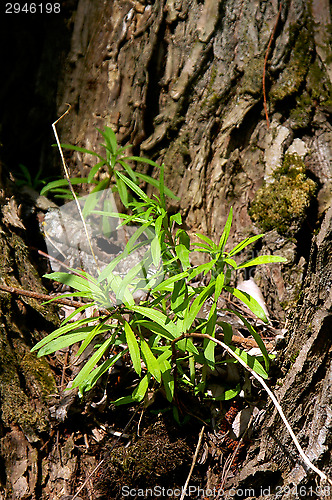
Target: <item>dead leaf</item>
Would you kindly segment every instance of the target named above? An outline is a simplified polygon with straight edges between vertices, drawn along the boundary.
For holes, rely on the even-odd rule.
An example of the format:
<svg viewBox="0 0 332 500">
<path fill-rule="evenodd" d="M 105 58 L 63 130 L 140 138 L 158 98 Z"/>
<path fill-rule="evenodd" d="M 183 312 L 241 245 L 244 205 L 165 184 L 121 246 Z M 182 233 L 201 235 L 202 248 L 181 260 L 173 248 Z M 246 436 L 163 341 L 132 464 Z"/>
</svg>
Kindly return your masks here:
<svg viewBox="0 0 332 500">
<path fill-rule="evenodd" d="M 2 210 L 3 218 L 4 223 L 8 226 L 9 225 L 23 229 L 26 229 L 21 220 L 19 216 L 19 212 L 20 208 L 17 204 L 17 203 L 14 197 L 11 197 L 7 204 L 3 206 Z"/>
</svg>

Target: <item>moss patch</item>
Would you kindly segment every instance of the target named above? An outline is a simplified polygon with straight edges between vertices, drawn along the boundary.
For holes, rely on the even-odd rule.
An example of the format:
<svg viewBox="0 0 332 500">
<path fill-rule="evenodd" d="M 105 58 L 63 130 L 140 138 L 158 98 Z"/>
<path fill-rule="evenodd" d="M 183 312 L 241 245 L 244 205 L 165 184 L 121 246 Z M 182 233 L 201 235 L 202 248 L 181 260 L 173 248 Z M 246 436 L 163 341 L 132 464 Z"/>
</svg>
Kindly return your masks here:
<svg viewBox="0 0 332 500">
<path fill-rule="evenodd" d="M 297 233 L 306 217 L 306 212 L 310 204 L 311 199 L 316 190 L 316 183 L 305 175 L 305 166 L 302 159 L 296 154 L 286 154 L 284 158 L 283 165 L 274 172 L 274 181 L 270 184 L 265 184 L 262 188 L 258 190 L 249 210 L 249 214 L 254 222 L 258 224 L 264 231 L 275 229 L 281 234 L 292 236 Z"/>
<path fill-rule="evenodd" d="M 285 69 L 281 74 L 277 82 L 272 85 L 269 95 L 271 102 L 274 103 L 296 93 L 299 89 L 307 74 L 312 56 L 313 42 L 313 35 L 305 26 L 298 34 L 294 33 L 295 43 L 294 48 L 291 53 L 290 59 Z"/>
<path fill-rule="evenodd" d="M 156 486 L 169 488 L 176 487 L 181 487 L 183 483 L 183 477 L 185 477 L 190 466 L 191 457 L 193 452 L 184 439 L 178 438 L 172 439 L 168 431 L 163 422 L 159 421 L 152 425 L 138 441 L 131 444 L 128 448 L 121 446 L 112 451 L 111 456 L 107 458 L 103 472 L 103 476 L 97 486 L 101 491 L 107 492 L 107 498 L 118 498 L 119 493 L 123 485 L 127 485 L 130 488 L 153 488 Z"/>
</svg>

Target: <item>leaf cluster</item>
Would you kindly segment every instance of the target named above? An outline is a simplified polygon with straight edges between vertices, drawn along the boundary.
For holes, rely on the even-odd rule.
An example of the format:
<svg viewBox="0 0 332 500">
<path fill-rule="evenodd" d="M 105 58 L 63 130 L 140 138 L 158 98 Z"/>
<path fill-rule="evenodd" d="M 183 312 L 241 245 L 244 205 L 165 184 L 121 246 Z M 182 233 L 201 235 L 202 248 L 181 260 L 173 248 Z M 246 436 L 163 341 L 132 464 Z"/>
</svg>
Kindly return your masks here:
<svg viewBox="0 0 332 500">
<path fill-rule="evenodd" d="M 93 346 L 93 353 L 73 381 L 72 387 L 78 387 L 81 394 L 91 389 L 102 376 L 121 358 L 130 359 L 132 369 L 136 374 L 136 385 L 131 395 L 123 395 L 115 404 L 120 404 L 143 400 L 149 388 L 162 388 L 167 399 L 173 402 L 177 388 L 186 388 L 194 394 L 208 397 L 207 386 L 207 372 L 219 363 L 237 362 L 233 359 L 224 357 L 222 361 L 216 361 L 216 344 L 206 338 L 200 343 L 194 341 L 193 334 L 205 334 L 215 337 L 220 333 L 228 346 L 263 378 L 268 378 L 270 358 L 265 346 L 259 335 L 243 315 L 233 310 L 254 338 L 261 350 L 261 356 L 255 357 L 232 345 L 232 328 L 230 324 L 218 320 L 218 300 L 222 293 L 228 292 L 241 301 L 263 322 L 268 322 L 264 310 L 252 296 L 232 286 L 231 277 L 236 270 L 273 262 L 285 262 L 284 258 L 272 255 L 265 255 L 238 264 L 235 259 L 244 248 L 261 238 L 262 234 L 246 238 L 229 251 L 225 251 L 232 224 L 232 208 L 218 243 L 201 234 L 197 234 L 198 242 L 192 243 L 189 234 L 183 227 L 181 214 L 168 215 L 165 196 L 175 197 L 164 185 L 164 166 L 159 166 L 150 160 L 136 157 L 122 158 L 123 149 L 117 146 L 115 135 L 107 126 L 103 135 L 105 140 L 106 160 L 97 155 L 100 161 L 91 171 L 87 181 L 92 180 L 98 169 L 106 164 L 115 181 L 121 200 L 130 213 L 119 213 L 108 210 L 95 210 L 93 199 L 95 190 L 104 189 L 108 184 L 98 183 L 88 199 L 82 213 L 100 215 L 104 218 L 119 218 L 122 225 L 135 225 L 135 231 L 127 243 L 123 252 L 114 259 L 95 277 L 83 271 L 75 269 L 75 274 L 57 272 L 46 275 L 46 277 L 68 285 L 74 290 L 71 295 L 89 301 L 63 321 L 60 327 L 38 343 L 33 349 L 40 356 L 47 355 L 75 344 L 81 344 L 76 355 L 82 355 L 89 345 Z M 131 256 L 142 244 L 140 237 L 144 232 L 145 236 L 144 244 L 146 249 L 142 258 L 123 277 L 115 271 L 122 260 Z M 159 169 L 160 174 L 158 180 L 136 173 L 127 165 L 127 160 L 145 162 Z M 92 305 L 99 311 L 99 316 L 72 321 L 73 316 Z M 150 198 L 138 185 L 137 178 L 149 182 L 157 188 L 159 194 Z M 206 253 L 206 263 L 192 266 L 190 256 L 192 252 Z M 231 399 L 242 389 L 238 385 L 227 390 L 217 399 Z M 197 286 L 197 275 L 204 275 L 206 284 Z M 209 311 L 205 318 L 199 314 L 207 303 Z M 115 170 L 115 164 L 120 164 L 124 170 Z M 90 152 L 71 145 L 74 150 Z"/>
</svg>

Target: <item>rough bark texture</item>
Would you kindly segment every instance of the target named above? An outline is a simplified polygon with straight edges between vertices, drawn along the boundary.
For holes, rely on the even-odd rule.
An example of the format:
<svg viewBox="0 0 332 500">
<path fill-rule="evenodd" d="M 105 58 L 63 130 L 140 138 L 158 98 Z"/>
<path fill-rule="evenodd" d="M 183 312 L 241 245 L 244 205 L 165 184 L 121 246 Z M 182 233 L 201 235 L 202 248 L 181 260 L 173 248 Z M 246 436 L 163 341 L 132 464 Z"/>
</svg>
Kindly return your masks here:
<svg viewBox="0 0 332 500">
<path fill-rule="evenodd" d="M 90 148 L 96 147 L 100 141 L 95 127 L 112 126 L 123 144 L 132 143 L 135 151 L 166 163 L 166 181 L 180 198 L 179 205 L 189 229 L 218 237 L 226 219 L 230 206 L 234 207 L 235 217 L 232 236 L 237 240 L 258 231 L 248 214 L 248 206 L 254 201 L 259 189 L 273 180 L 273 173 L 286 162 L 285 152 L 297 153 L 304 159 L 303 168 L 318 183 L 316 203 L 311 203 L 309 224 L 304 222 L 312 192 L 304 174 L 295 187 L 284 174 L 282 186 L 288 189 L 287 209 L 275 202 L 280 196 L 274 182 L 272 190 L 262 191 L 253 211 L 251 219 L 258 221 L 263 229 L 277 229 L 282 237 L 298 235 L 293 245 L 288 238 L 281 243 L 279 237 L 269 239 L 269 250 L 284 252 L 297 267 L 281 278 L 277 270 L 270 277 L 269 288 L 278 288 L 277 300 L 285 306 L 293 301 L 298 289 L 310 246 L 306 232 L 311 231 L 329 205 L 331 198 L 331 128 L 329 122 L 331 80 L 327 56 L 329 49 L 327 27 L 331 17 L 328 2 L 312 2 L 312 8 L 300 0 L 283 4 L 269 55 L 266 83 L 271 126 L 268 130 L 263 111 L 262 76 L 267 46 L 278 17 L 277 2 L 210 1 L 202 2 L 195 1 L 117 2 L 95 5 L 95 15 L 91 16 L 91 1 L 83 0 L 78 3 L 71 49 L 59 94 L 59 112 L 65 109 L 65 103 L 69 102 L 75 108 L 59 126 L 62 140 Z M 72 170 L 84 174 L 91 161 L 88 155 L 74 154 Z M 293 283 L 297 273 L 298 284 Z M 258 203 L 263 198 L 266 204 Z"/>
<path fill-rule="evenodd" d="M 53 78 L 49 88 L 55 93 L 55 75 L 58 79 L 57 110 L 59 116 L 71 103 L 72 111 L 59 125 L 60 140 L 95 150 L 101 140 L 95 127 L 111 126 L 116 131 L 120 144 L 133 144 L 133 151 L 165 163 L 167 185 L 181 197 L 178 205 L 191 232 L 200 231 L 216 239 L 220 235 L 230 207 L 234 206 L 233 242 L 266 229 L 262 245 L 253 252 L 277 253 L 288 257 L 287 266 L 274 265 L 255 273 L 256 282 L 260 284 L 273 317 L 281 321 L 287 316 L 287 346 L 280 355 L 282 371 L 278 393 L 290 422 L 313 461 L 330 474 L 331 412 L 331 340 L 331 212 L 332 170 L 331 91 L 330 6 L 327 0 L 283 2 L 277 25 L 279 6 L 276 1 L 216 0 L 185 0 L 125 1 L 79 0 L 70 20 L 70 5 L 63 44 L 54 45 L 53 40 L 61 40 L 59 25 L 47 31 L 52 43 L 40 51 L 38 84 L 34 83 L 36 96 L 41 95 L 51 65 Z M 1 481 L 0 499 L 52 499 L 73 493 L 75 474 L 83 479 L 96 462 L 94 454 L 79 454 L 76 445 L 79 433 L 83 440 L 84 431 L 61 428 L 61 438 L 47 446 L 49 424 L 47 395 L 55 391 L 53 379 L 44 362 L 33 359 L 31 370 L 29 348 L 50 326 L 51 316 L 32 299 L 12 299 L 8 294 L 0 293 L 1 333 L 0 378 L 1 404 L 1 459 L 4 465 Z M 314 478 L 305 472 L 279 419 L 269 406 L 242 471 L 227 487 L 258 487 L 254 497 L 259 497 L 261 486 L 271 487 L 270 498 L 275 498 L 277 485 L 314 485 Z M 42 291 L 41 285 L 27 253 L 23 228 L 19 228 L 20 217 L 6 188 L 1 205 L 4 222 L 1 228 L 2 279 L 8 284 Z M 267 47 L 275 25 L 276 29 L 266 67 L 267 100 L 271 125 L 267 128 L 263 107 L 262 77 Z M 72 172 L 84 175 L 92 164 L 89 156 L 76 153 L 69 158 Z M 71 47 L 58 74 L 59 49 L 66 53 L 67 33 L 72 31 Z M 45 148 L 34 144 L 34 154 L 39 163 L 45 162 Z M 2 138 L 8 148 L 16 146 L 7 127 Z M 51 112 L 54 104 L 46 99 L 39 107 Z M 3 124 L 9 124 L 12 108 L 7 108 Z M 1 95 L 2 107 L 7 88 L 3 83 Z M 294 498 L 282 489 L 280 498 Z M 12 128 L 20 130 L 20 118 Z M 32 122 L 24 120 L 24 132 Z M 87 495 L 96 495 L 88 485 Z M 17 69 L 18 78 L 26 76 Z"/>
<path fill-rule="evenodd" d="M 331 293 L 332 275 L 332 208 L 330 208 L 319 231 L 312 244 L 308 270 L 301 293 L 301 298 L 289 317 L 287 337 L 287 346 L 280 356 L 282 363 L 282 373 L 275 393 L 282 404 L 284 411 L 308 457 L 331 478 L 331 430 L 332 426 L 331 401 L 331 386 L 332 382 L 331 357 L 332 297 Z M 279 492 L 282 498 L 289 499 L 294 498 L 296 489 L 305 493 L 304 498 L 319 497 L 319 487 L 327 498 L 332 498 L 330 486 L 317 482 L 311 471 L 307 470 L 298 456 L 294 445 L 273 405 L 270 404 L 259 432 L 259 440 L 252 448 L 247 461 L 244 465 L 239 476 L 235 478 L 235 487 L 249 490 L 251 486 L 256 489 L 255 498 L 275 498 Z M 265 489 L 265 494 L 261 496 L 261 488 Z"/>
<path fill-rule="evenodd" d="M 0 432 L 1 477 L 0 498 L 37 498 L 40 494 L 40 485 L 41 445 L 50 429 L 49 412 L 50 395 L 57 392 L 53 374 L 47 362 L 42 359 L 37 360 L 29 351 L 37 339 L 42 337 L 58 320 L 53 308 L 42 306 L 36 299 L 24 297 L 15 297 L 8 293 L 0 292 Z M 17 206 L 12 196 L 10 200 L 0 196 L 0 204 L 2 212 L 2 220 L 0 230 L 0 245 L 1 249 L 0 266 L 1 283 L 13 287 L 41 292 L 45 292 L 38 274 L 33 264 L 33 258 L 27 244 L 26 233 L 17 212 Z M 5 210 L 10 204 L 10 212 Z M 7 187 L 6 194 L 10 194 Z"/>
</svg>

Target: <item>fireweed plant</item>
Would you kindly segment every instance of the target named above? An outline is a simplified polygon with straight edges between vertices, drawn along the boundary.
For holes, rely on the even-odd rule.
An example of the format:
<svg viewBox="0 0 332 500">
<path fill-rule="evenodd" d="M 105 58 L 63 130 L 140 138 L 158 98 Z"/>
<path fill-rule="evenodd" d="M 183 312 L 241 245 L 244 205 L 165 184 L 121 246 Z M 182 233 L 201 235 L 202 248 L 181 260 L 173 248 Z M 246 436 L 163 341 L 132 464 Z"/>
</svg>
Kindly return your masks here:
<svg viewBox="0 0 332 500">
<path fill-rule="evenodd" d="M 140 402 L 145 398 L 149 389 L 162 388 L 168 401 L 174 401 L 178 387 L 207 398 L 225 400 L 234 398 L 241 390 L 240 385 L 226 389 L 222 395 L 214 398 L 207 393 L 207 371 L 219 364 L 239 361 L 227 356 L 221 361 L 216 361 L 215 353 L 216 343 L 206 338 L 197 341 L 195 334 L 204 334 L 215 339 L 217 332 L 222 334 L 224 343 L 247 365 L 265 380 L 268 376 L 270 358 L 263 341 L 252 325 L 238 311 L 231 311 L 239 317 L 256 341 L 261 351 L 261 356 L 252 356 L 243 350 L 232 345 L 232 326 L 218 319 L 218 298 L 226 291 L 241 301 L 263 322 L 267 322 L 266 315 L 257 301 L 248 294 L 231 286 L 231 276 L 234 271 L 253 266 L 286 261 L 282 256 L 264 255 L 239 264 L 233 258 L 264 235 L 260 234 L 245 239 L 230 250 L 225 251 L 232 223 L 232 208 L 219 241 L 215 243 L 205 235 L 197 234 L 198 242 L 191 243 L 189 234 L 183 227 L 180 213 L 169 215 L 166 208 L 165 196 L 176 197 L 164 186 L 164 166 L 143 158 L 122 156 L 125 148 L 118 148 L 114 132 L 106 127 L 103 135 L 107 154 L 105 158 L 82 148 L 67 146 L 74 150 L 94 154 L 100 161 L 92 169 L 87 179 L 90 183 L 101 167 L 108 166 L 108 178 L 98 183 L 87 198 L 82 212 L 85 218 L 98 215 L 104 219 L 119 218 L 122 226 L 131 226 L 132 234 L 122 252 L 113 259 L 95 276 L 79 269 L 73 269 L 74 273 L 54 272 L 44 276 L 70 286 L 75 291 L 64 296 L 80 297 L 86 303 L 64 320 L 59 327 L 33 347 L 40 357 L 79 343 L 78 356 L 82 355 L 89 345 L 93 346 L 92 352 L 70 386 L 78 388 L 81 395 L 90 390 L 97 382 L 117 361 L 126 356 L 136 374 L 134 389 L 131 395 L 122 395 L 114 404 Z M 111 186 L 110 179 L 115 177 L 113 189 L 117 191 L 128 213 L 111 212 L 104 204 L 103 210 L 96 210 L 95 193 Z M 127 161 L 146 162 L 160 171 L 158 180 L 132 170 Z M 116 266 L 142 248 L 144 252 L 138 263 L 134 264 L 125 275 L 118 272 Z M 73 321 L 73 316 L 93 305 L 100 315 Z M 152 183 L 159 193 L 151 198 L 138 186 L 139 180 Z M 206 254 L 206 263 L 195 266 L 191 264 L 190 255 L 193 251 Z M 197 286 L 197 275 L 204 276 L 205 286 Z M 206 303 L 208 311 L 204 319 L 198 315 Z M 44 192 L 58 186 L 51 183 L 44 188 Z"/>
</svg>

